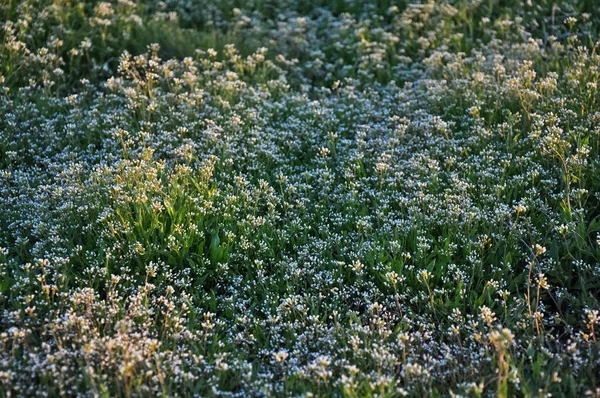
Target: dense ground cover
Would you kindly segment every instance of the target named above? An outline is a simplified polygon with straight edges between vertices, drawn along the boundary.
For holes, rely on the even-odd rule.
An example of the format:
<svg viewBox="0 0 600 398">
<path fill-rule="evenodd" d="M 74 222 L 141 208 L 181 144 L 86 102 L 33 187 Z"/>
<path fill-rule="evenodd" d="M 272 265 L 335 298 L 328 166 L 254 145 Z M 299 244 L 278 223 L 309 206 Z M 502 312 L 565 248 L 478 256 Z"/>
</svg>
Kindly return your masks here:
<svg viewBox="0 0 600 398">
<path fill-rule="evenodd" d="M 600 114 L 598 88 L 600 11 L 595 1 L 462 0 L 431 2 L 335 0 L 189 0 L 145 1 L 5 0 L 0 7 L 0 396 L 343 396 L 347 397 L 446 396 L 600 396 Z"/>
</svg>

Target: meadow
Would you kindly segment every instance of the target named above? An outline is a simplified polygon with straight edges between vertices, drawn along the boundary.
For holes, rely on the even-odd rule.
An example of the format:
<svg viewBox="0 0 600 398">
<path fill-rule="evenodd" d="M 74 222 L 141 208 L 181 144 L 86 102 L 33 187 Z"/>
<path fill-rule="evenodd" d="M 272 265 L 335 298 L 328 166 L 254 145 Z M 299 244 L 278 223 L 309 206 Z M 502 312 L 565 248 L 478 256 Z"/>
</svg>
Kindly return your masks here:
<svg viewBox="0 0 600 398">
<path fill-rule="evenodd" d="M 600 6 L 596 0 L 114 0 L 0 0 L 0 397 L 600 397 Z"/>
</svg>

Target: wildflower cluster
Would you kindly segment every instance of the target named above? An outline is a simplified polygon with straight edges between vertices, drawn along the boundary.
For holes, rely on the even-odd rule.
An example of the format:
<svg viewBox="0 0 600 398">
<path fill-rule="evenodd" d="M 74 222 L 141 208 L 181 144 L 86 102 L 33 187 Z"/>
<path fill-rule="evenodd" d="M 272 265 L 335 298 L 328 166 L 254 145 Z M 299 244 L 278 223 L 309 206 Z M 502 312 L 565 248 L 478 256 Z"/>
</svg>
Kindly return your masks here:
<svg viewBox="0 0 600 398">
<path fill-rule="evenodd" d="M 593 1 L 376 1 L 79 1 L 24 0 L 0 3 L 0 397 L 95 396 L 587 396 L 600 396 L 600 98 L 597 87 L 600 76 L 600 13 Z"/>
</svg>

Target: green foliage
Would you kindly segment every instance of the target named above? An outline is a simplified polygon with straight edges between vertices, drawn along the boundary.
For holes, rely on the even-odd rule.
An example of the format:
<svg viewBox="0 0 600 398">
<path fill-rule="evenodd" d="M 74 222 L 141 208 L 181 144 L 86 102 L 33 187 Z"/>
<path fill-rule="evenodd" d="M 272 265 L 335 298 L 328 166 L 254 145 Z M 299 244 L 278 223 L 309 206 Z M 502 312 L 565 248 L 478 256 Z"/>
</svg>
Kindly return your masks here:
<svg viewBox="0 0 600 398">
<path fill-rule="evenodd" d="M 0 396 L 342 396 L 346 397 L 537 396 L 599 396 L 600 363 L 600 213 L 599 12 L 594 1 L 352 1 L 191 0 L 141 1 L 8 0 L 0 6 Z"/>
</svg>

